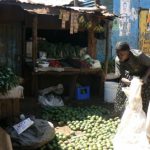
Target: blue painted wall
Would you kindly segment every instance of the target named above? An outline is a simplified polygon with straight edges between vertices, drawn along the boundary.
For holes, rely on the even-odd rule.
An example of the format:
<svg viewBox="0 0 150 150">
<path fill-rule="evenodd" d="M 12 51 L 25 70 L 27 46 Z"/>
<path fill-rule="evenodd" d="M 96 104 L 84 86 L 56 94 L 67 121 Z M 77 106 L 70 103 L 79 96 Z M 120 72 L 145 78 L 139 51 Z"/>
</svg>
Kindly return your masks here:
<svg viewBox="0 0 150 150">
<path fill-rule="evenodd" d="M 143 8 L 150 9 L 150 0 L 140 0 L 140 7 Z"/>
<path fill-rule="evenodd" d="M 138 43 L 139 37 L 139 12 L 140 8 L 150 9 L 150 0 L 130 0 L 130 9 L 131 13 L 126 17 L 128 20 L 131 26 L 130 27 L 129 34 L 127 35 L 120 35 L 120 27 L 119 25 L 121 21 L 119 18 L 114 20 L 113 24 L 111 40 L 112 50 L 109 51 L 112 51 L 112 56 L 115 56 L 115 46 L 118 41 L 125 41 L 129 43 L 131 48 L 139 48 L 139 41 Z M 113 11 L 116 15 L 120 16 L 120 0 L 114 0 L 113 3 Z"/>
<path fill-rule="evenodd" d="M 99 61 L 103 62 L 105 58 L 105 41 L 106 43 L 105 39 L 101 40 L 97 40 L 97 58 L 95 59 L 101 60 Z M 100 3 L 105 6 L 107 7 L 108 11 L 112 13 L 113 11 L 113 0 L 100 0 Z M 111 45 L 110 46 L 110 52 L 111 50 Z M 110 38 L 110 42 L 111 44 L 111 39 Z"/>
<path fill-rule="evenodd" d="M 150 0 L 130 0 L 130 12 L 126 17 L 122 17 L 125 19 L 129 22 L 130 26 L 129 30 L 129 34 L 125 35 L 120 35 L 120 33 L 121 27 L 120 29 L 121 20 L 122 19 L 118 18 L 113 21 L 113 26 L 111 34 L 110 43 L 110 48 L 109 50 L 110 58 L 114 58 L 116 54 L 115 50 L 115 46 L 118 41 L 125 41 L 129 43 L 131 48 L 135 48 L 138 49 L 139 47 L 139 12 L 141 8 L 144 9 L 150 9 Z M 121 16 L 122 16 L 120 9 L 120 2 L 124 1 L 122 0 L 101 0 L 101 4 L 107 6 L 108 10 L 111 12 L 113 11 L 116 15 Z M 101 61 L 104 61 L 105 55 L 105 40 L 98 40 L 97 45 L 97 59 Z"/>
</svg>

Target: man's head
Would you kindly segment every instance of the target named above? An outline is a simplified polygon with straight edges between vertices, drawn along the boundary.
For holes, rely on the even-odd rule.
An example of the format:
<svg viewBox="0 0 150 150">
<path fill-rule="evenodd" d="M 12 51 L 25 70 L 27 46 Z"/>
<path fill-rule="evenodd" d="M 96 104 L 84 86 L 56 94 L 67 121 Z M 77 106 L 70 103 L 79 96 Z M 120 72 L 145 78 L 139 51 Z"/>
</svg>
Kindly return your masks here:
<svg viewBox="0 0 150 150">
<path fill-rule="evenodd" d="M 118 42 L 116 45 L 116 51 L 117 55 L 119 58 L 121 62 L 123 62 L 127 60 L 128 60 L 130 52 L 130 48 L 127 42 Z"/>
</svg>

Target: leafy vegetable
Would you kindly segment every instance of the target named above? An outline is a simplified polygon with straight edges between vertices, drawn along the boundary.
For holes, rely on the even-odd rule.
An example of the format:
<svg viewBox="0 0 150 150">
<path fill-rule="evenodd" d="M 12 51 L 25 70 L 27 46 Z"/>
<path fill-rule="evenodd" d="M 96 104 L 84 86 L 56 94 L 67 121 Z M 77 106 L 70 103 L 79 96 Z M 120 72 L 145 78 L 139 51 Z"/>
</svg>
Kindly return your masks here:
<svg viewBox="0 0 150 150">
<path fill-rule="evenodd" d="M 14 87 L 18 85 L 19 83 L 19 77 L 15 75 L 13 71 L 12 72 L 11 68 L 7 67 L 0 67 L 0 93 L 5 94 L 9 91 L 7 90 L 9 90 Z"/>
<path fill-rule="evenodd" d="M 42 51 L 46 52 L 48 57 L 51 58 L 57 58 L 55 59 L 60 58 L 75 57 L 80 57 L 80 49 L 82 49 L 78 46 L 72 46 L 71 44 L 67 43 L 66 44 L 62 43 L 57 43 L 57 44 L 46 42 L 48 41 L 40 41 L 38 44 L 38 51 Z"/>
</svg>

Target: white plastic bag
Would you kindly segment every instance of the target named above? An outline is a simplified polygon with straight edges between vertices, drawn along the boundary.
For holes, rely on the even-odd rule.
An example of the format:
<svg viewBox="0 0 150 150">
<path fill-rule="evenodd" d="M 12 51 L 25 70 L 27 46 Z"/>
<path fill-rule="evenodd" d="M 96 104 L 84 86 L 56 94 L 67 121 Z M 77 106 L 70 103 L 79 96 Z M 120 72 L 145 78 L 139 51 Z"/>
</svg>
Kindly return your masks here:
<svg viewBox="0 0 150 150">
<path fill-rule="evenodd" d="M 51 106 L 55 107 L 60 106 L 64 106 L 64 103 L 60 95 L 62 95 L 64 90 L 64 88 L 62 84 L 58 84 L 57 86 L 52 86 L 39 91 L 39 93 L 38 100 L 41 105 L 45 107 Z M 50 94 L 53 93 L 55 94 Z M 58 95 L 55 95 L 56 94 Z"/>
<path fill-rule="evenodd" d="M 56 96 L 52 94 L 51 94 L 47 96 L 43 95 L 45 96 L 41 95 L 39 96 L 38 99 L 39 103 L 43 106 L 46 107 L 50 106 L 53 107 L 64 106 L 64 104 L 62 98 L 60 96 Z"/>
<path fill-rule="evenodd" d="M 142 82 L 139 78 L 135 77 L 134 77 L 131 82 L 131 84 L 129 88 L 124 88 L 123 90 L 127 96 L 128 98 L 128 103 L 126 107 L 125 111 L 121 119 L 121 122 L 119 126 L 116 134 L 113 140 L 114 150 L 150 150 L 150 146 L 146 135 L 146 115 L 143 110 L 142 107 L 142 101 L 141 94 Z"/>
<path fill-rule="evenodd" d="M 149 140 L 150 142 L 150 102 L 149 104 L 147 114 L 146 127 L 146 133 L 147 137 Z"/>
</svg>

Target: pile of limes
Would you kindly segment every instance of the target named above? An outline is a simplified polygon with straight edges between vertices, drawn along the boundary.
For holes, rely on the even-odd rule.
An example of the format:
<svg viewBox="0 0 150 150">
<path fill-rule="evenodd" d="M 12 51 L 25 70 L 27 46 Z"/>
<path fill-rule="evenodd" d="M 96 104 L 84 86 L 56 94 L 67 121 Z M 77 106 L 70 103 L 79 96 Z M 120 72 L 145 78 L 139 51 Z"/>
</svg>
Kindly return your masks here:
<svg viewBox="0 0 150 150">
<path fill-rule="evenodd" d="M 112 116 L 109 110 L 103 107 L 97 106 L 91 106 L 89 107 L 64 107 L 50 108 L 44 109 L 43 114 L 43 118 L 53 122 L 53 121 L 57 122 L 59 127 L 60 126 L 67 125 L 72 131 L 71 135 L 67 135 L 60 133 L 56 133 L 56 135 L 54 139 L 49 143 L 40 149 L 59 150 L 113 150 L 112 140 L 116 132 L 117 127 L 120 122 L 120 121 L 119 117 L 109 117 Z M 80 134 L 76 134 L 79 133 L 76 131 L 80 131 Z"/>
</svg>

